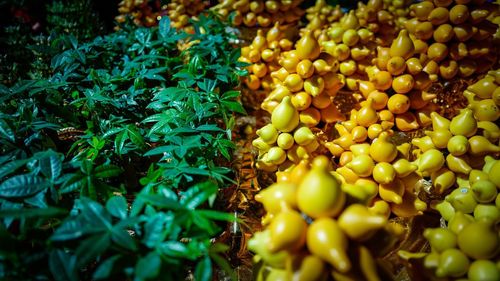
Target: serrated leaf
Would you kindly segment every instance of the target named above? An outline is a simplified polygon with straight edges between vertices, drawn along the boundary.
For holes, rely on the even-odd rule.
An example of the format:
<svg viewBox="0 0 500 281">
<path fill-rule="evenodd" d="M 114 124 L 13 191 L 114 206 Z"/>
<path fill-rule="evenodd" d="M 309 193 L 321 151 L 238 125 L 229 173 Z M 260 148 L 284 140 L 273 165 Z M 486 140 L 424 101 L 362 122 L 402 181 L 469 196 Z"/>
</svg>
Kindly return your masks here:
<svg viewBox="0 0 500 281">
<path fill-rule="evenodd" d="M 76 264 L 76 257 L 62 250 L 53 250 L 49 256 L 49 267 L 53 277 L 57 281 L 74 281 L 78 280 Z"/>
<path fill-rule="evenodd" d="M 128 206 L 126 200 L 123 196 L 113 196 L 113 197 L 109 199 L 106 203 L 106 208 L 111 215 L 120 219 L 125 219 L 127 216 L 127 212 Z"/>
<path fill-rule="evenodd" d="M 6 180 L 0 184 L 0 198 L 23 198 L 31 196 L 49 187 L 51 183 L 45 179 L 35 176 L 31 174 L 23 174 L 14 176 Z"/>
</svg>

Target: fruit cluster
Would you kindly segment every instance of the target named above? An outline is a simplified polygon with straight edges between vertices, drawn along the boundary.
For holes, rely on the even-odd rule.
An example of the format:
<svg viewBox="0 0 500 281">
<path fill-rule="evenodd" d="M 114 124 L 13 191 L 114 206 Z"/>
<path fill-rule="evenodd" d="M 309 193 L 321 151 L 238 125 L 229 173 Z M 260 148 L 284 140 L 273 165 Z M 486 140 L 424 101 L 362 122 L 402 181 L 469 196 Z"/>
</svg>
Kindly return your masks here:
<svg viewBox="0 0 500 281">
<path fill-rule="evenodd" d="M 456 272 L 452 270 L 465 264 L 450 262 L 457 255 L 463 261 L 473 259 L 469 272 L 470 280 L 490 280 L 480 278 L 498 256 L 498 206 L 496 177 L 499 172 L 487 173 L 500 152 L 499 105 L 499 70 L 491 71 L 462 92 L 468 103 L 457 115 L 448 119 L 439 114 L 440 109 L 436 102 L 437 94 L 432 91 L 433 83 L 475 77 L 486 72 L 497 57 L 495 29 L 489 28 L 492 24 L 498 29 L 496 6 L 478 1 L 425 1 L 411 5 L 372 0 L 343 15 L 338 7 L 329 7 L 321 0 L 307 11 L 308 24 L 302 29 L 293 49 L 277 51 L 260 84 L 253 88 L 269 93 L 260 106 L 271 115 L 271 122 L 258 130 L 253 144 L 258 151 L 257 168 L 276 173 L 277 182 L 259 193 L 256 199 L 263 204 L 267 214 L 263 219 L 265 229 L 254 236 L 248 246 L 262 259 L 269 274 L 266 280 L 323 280 L 329 271 L 338 280 L 377 280 L 361 261 L 354 262 L 349 259 L 362 258 L 361 249 L 369 248 L 365 243 L 376 231 L 385 231 L 396 236 L 397 231 L 388 231 L 392 217 L 411 217 L 432 211 L 430 205 L 449 220 L 452 214 L 478 213 L 470 233 L 448 230 L 434 230 L 438 237 L 441 232 L 451 233 L 465 242 L 471 238 L 471 233 L 490 231 L 484 237 L 492 240 L 487 249 L 491 255 L 473 256 L 459 244 L 437 250 L 441 242 L 430 242 L 434 252 L 428 255 L 429 266 L 437 277 L 459 277 L 467 273 L 468 266 Z M 357 102 L 352 109 L 341 111 L 335 101 L 341 92 L 349 94 Z M 411 24 L 416 22 L 423 27 L 430 24 L 432 28 L 431 36 L 421 36 Z M 462 38 L 462 29 L 476 25 L 473 34 L 466 39 Z M 455 47 L 468 49 L 464 56 L 456 56 Z M 433 233 L 429 228 L 425 238 L 437 240 Z M 442 202 L 431 202 L 429 198 L 442 198 Z M 408 140 L 407 134 L 423 136 Z M 258 50 L 255 39 L 250 48 Z M 254 76 L 260 69 L 251 66 Z M 466 7 L 469 14 L 466 18 L 462 6 Z M 353 269 L 352 264 L 360 264 L 360 268 Z M 364 216 L 364 224 L 356 220 Z M 427 8 L 424 22 L 423 7 Z M 261 30 L 257 36 L 264 37 Z"/>
</svg>

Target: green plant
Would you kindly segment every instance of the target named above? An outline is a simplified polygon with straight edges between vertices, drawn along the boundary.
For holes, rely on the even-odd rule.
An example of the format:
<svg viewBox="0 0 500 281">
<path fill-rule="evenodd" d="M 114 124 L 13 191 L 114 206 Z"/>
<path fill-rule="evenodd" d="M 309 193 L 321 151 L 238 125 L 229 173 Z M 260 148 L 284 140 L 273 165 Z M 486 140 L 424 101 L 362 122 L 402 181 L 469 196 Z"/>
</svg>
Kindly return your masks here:
<svg viewBox="0 0 500 281">
<path fill-rule="evenodd" d="M 61 36 L 51 41 L 51 75 L 37 81 L 22 81 L 11 87 L 0 86 L 0 148 L 2 153 L 0 175 L 0 277 L 4 279 L 27 280 L 49 279 L 60 280 L 92 279 L 181 280 L 192 270 L 197 280 L 211 280 L 215 264 L 231 273 L 231 268 L 223 256 L 228 247 L 212 241 L 225 224 L 237 220 L 233 215 L 216 210 L 217 192 L 231 182 L 231 171 L 227 166 L 233 146 L 231 139 L 235 113 L 245 113 L 238 100 L 239 92 L 235 91 L 240 76 L 247 74 L 237 60 L 240 52 L 229 43 L 234 37 L 226 31 L 226 26 L 211 14 L 194 21 L 195 35 L 171 29 L 169 19 L 164 17 L 157 28 L 126 28 L 86 43 L 79 43 L 74 36 Z M 59 133 L 66 127 L 78 133 L 67 138 L 61 138 Z M 178 42 L 192 46 L 179 51 Z"/>
</svg>

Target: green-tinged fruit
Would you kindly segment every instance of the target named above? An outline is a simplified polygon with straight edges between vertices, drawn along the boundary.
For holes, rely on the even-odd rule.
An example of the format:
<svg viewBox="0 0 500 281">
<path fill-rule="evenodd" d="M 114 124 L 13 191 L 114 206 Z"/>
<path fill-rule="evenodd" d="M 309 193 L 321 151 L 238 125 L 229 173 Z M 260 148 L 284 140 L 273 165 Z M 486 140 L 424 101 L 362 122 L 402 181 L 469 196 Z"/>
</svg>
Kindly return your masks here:
<svg viewBox="0 0 500 281">
<path fill-rule="evenodd" d="M 470 215 L 464 213 L 460 211 L 456 211 L 455 215 L 449 220 L 448 224 L 448 228 L 456 234 L 458 234 L 469 224 L 473 222 L 474 222 L 474 218 Z"/>
<path fill-rule="evenodd" d="M 447 249 L 454 248 L 456 247 L 457 241 L 456 234 L 450 230 L 445 228 L 428 228 L 424 231 L 423 235 L 429 242 L 433 250 L 438 252 L 442 252 Z"/>
<path fill-rule="evenodd" d="M 489 259 L 494 257 L 500 250 L 500 239 L 493 222 L 486 219 L 481 219 L 481 220 L 473 222 L 464 227 L 462 231 L 458 235 L 457 243 L 461 251 L 462 251 L 470 257 L 476 259 Z"/>
<path fill-rule="evenodd" d="M 281 102 L 273 111 L 271 117 L 271 121 L 275 128 L 282 132 L 290 132 L 294 130 L 298 126 L 299 122 L 299 113 L 292 104 L 289 96 L 285 96 Z"/>
<path fill-rule="evenodd" d="M 478 204 L 474 210 L 474 217 L 476 220 L 484 218 L 492 221 L 497 222 L 500 220 L 500 209 L 496 206 L 492 204 Z"/>
<path fill-rule="evenodd" d="M 497 193 L 497 189 L 496 185 L 492 182 L 488 180 L 481 180 L 474 182 L 471 187 L 474 197 L 478 203 L 489 203 L 496 199 Z"/>
<path fill-rule="evenodd" d="M 454 248 L 449 248 L 451 249 L 444 250 L 440 255 L 439 261 L 439 265 L 436 270 L 436 277 L 459 277 L 467 273 L 468 268 L 470 263 L 468 257 L 464 253 L 459 250 Z"/>
<path fill-rule="evenodd" d="M 500 269 L 494 261 L 488 260 L 475 260 L 470 264 L 467 276 L 470 281 L 496 281 L 500 280 Z"/>
</svg>

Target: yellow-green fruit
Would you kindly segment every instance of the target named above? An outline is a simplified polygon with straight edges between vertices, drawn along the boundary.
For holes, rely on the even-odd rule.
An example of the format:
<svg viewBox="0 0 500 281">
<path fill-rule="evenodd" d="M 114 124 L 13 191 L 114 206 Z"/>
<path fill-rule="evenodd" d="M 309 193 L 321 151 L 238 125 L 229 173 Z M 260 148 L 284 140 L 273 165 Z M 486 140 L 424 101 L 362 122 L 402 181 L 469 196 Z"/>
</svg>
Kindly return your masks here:
<svg viewBox="0 0 500 281">
<path fill-rule="evenodd" d="M 338 272 L 348 272 L 351 268 L 351 262 L 346 252 L 348 245 L 348 240 L 336 221 L 331 218 L 324 217 L 314 220 L 309 226 L 307 232 L 307 247 L 312 254 L 321 258 L 331 264 Z"/>
<path fill-rule="evenodd" d="M 386 132 L 382 132 L 372 143 L 370 147 L 370 157 L 377 162 L 392 162 L 397 156 L 397 149 L 396 145 L 389 140 L 389 136 Z"/>
<path fill-rule="evenodd" d="M 480 101 L 476 101 L 468 105 L 473 110 L 474 114 L 478 121 L 490 121 L 495 122 L 500 116 L 500 110 L 493 100 L 491 99 L 484 99 Z"/>
<path fill-rule="evenodd" d="M 469 281 L 495 281 L 500 280 L 500 269 L 494 261 L 488 260 L 475 260 L 470 264 L 467 275 Z"/>
<path fill-rule="evenodd" d="M 457 135 L 450 138 L 447 144 L 447 148 L 450 154 L 454 155 L 455 156 L 459 156 L 464 154 L 468 152 L 469 147 L 469 143 L 467 137 L 461 135 Z"/>
<path fill-rule="evenodd" d="M 410 162 L 404 158 L 401 158 L 397 160 L 392 164 L 396 172 L 398 177 L 402 178 L 407 176 L 412 173 L 418 169 L 418 166 Z"/>
<path fill-rule="evenodd" d="M 305 146 L 309 144 L 316 139 L 315 135 L 312 132 L 308 127 L 304 126 L 299 128 L 294 132 L 294 136 L 293 136 L 296 143 L 300 145 Z"/>
<path fill-rule="evenodd" d="M 431 246 L 433 251 L 442 252 L 447 249 L 455 248 L 457 244 L 457 238 L 455 234 L 451 230 L 444 228 L 428 228 L 424 231 L 423 235 L 429 242 Z"/>
<path fill-rule="evenodd" d="M 474 222 L 474 218 L 470 215 L 468 214 L 464 214 L 464 213 L 460 211 L 456 211 L 452 218 L 449 220 L 448 224 L 448 228 L 456 234 L 458 234 L 469 224 L 473 222 Z"/>
<path fill-rule="evenodd" d="M 344 210 L 338 219 L 338 225 L 349 238 L 355 240 L 359 241 L 363 241 L 368 239 L 378 230 L 382 228 L 387 224 L 387 220 L 384 216 L 378 215 L 371 213 L 369 209 L 365 205 L 359 204 L 352 204 Z"/>
<path fill-rule="evenodd" d="M 431 180 L 434 187 L 438 194 L 441 194 L 454 185 L 455 183 L 456 178 L 455 173 L 445 168 L 441 168 L 441 169 L 431 174 Z"/>
<path fill-rule="evenodd" d="M 267 153 L 262 159 L 265 162 L 277 165 L 282 164 L 286 159 L 286 152 L 281 148 L 277 146 L 272 146 Z"/>
<path fill-rule="evenodd" d="M 436 277 L 459 277 L 467 273 L 468 268 L 470 263 L 468 258 L 463 252 L 459 250 L 454 248 L 449 248 L 451 249 L 444 250 L 440 255 L 439 261 L 439 265 L 436 270 Z"/>
<path fill-rule="evenodd" d="M 447 201 L 443 201 L 435 205 L 435 208 L 446 221 L 450 221 L 454 216 L 455 215 L 455 211 L 452 205 Z"/>
<path fill-rule="evenodd" d="M 489 179 L 488 174 L 484 172 L 481 170 L 473 169 L 469 174 L 469 181 L 472 186 L 475 182 L 482 180 L 487 180 Z"/>
<path fill-rule="evenodd" d="M 472 92 L 482 99 L 489 99 L 492 97 L 492 93 L 495 91 L 498 86 L 495 83 L 493 79 L 483 78 L 475 83 L 468 87 L 467 90 Z"/>
<path fill-rule="evenodd" d="M 325 274 L 325 265 L 322 259 L 314 255 L 308 255 L 302 259 L 300 266 L 294 273 L 293 280 L 300 281 L 317 281 L 324 280 Z"/>
<path fill-rule="evenodd" d="M 342 211 L 345 201 L 345 194 L 341 189 L 340 184 L 334 176 L 329 173 L 328 169 L 329 161 L 326 156 L 321 155 L 315 158 L 312 164 L 312 168 L 302 181 L 297 191 L 297 202 L 300 210 L 307 215 L 313 218 L 337 216 Z"/>
<path fill-rule="evenodd" d="M 281 102 L 273 111 L 271 117 L 271 121 L 275 128 L 282 132 L 290 132 L 294 130 L 298 126 L 299 122 L 299 113 L 292 104 L 289 96 L 285 96 Z"/>
<path fill-rule="evenodd" d="M 275 143 L 278 136 L 278 132 L 275 127 L 272 124 L 268 124 L 255 132 L 259 135 L 266 143 L 271 144 Z"/>
<path fill-rule="evenodd" d="M 408 32 L 406 29 L 402 29 L 399 33 L 397 37 L 392 43 L 390 49 L 390 55 L 391 57 L 395 57 L 397 56 L 402 57 L 406 59 L 410 58 L 413 54 L 415 49 L 413 42 L 409 36 Z"/>
<path fill-rule="evenodd" d="M 453 137 L 452 133 L 448 130 L 440 129 L 432 131 L 425 131 L 426 135 L 430 136 L 432 140 L 432 141 L 436 147 L 441 149 L 446 148 L 449 144 L 449 140 Z"/>
<path fill-rule="evenodd" d="M 255 200 L 263 204 L 265 209 L 268 213 L 275 214 L 287 209 L 296 208 L 297 206 L 296 194 L 297 190 L 297 185 L 292 183 L 275 183 L 267 188 L 262 190 L 255 196 Z"/>
<path fill-rule="evenodd" d="M 389 163 L 385 162 L 380 162 L 375 165 L 372 172 L 372 175 L 375 181 L 382 184 L 387 184 L 391 182 L 395 179 L 397 173 L 395 168 L 394 167 L 394 166 Z"/>
<path fill-rule="evenodd" d="M 488 154 L 496 153 L 500 152 L 500 147 L 491 143 L 488 139 L 483 136 L 478 135 L 474 135 L 468 139 L 469 145 L 469 153 L 474 156 L 480 156 Z"/>
<path fill-rule="evenodd" d="M 303 37 L 297 41 L 296 46 L 297 54 L 299 59 L 308 59 L 313 60 L 317 58 L 319 56 L 320 52 L 320 46 L 318 42 L 314 37 L 312 32 L 311 31 L 307 31 Z"/>
<path fill-rule="evenodd" d="M 456 189 L 445 198 L 446 200 L 447 201 L 451 203 L 455 210 L 460 211 L 467 214 L 472 213 L 477 204 L 477 202 L 474 198 L 473 192 L 468 188 L 464 187 L 460 187 Z"/>
<path fill-rule="evenodd" d="M 420 156 L 417 161 L 418 165 L 418 171 L 425 173 L 430 173 L 434 172 L 438 170 L 442 167 L 445 162 L 445 159 L 443 155 L 439 150 L 435 149 L 429 149 Z"/>
<path fill-rule="evenodd" d="M 494 222 L 498 222 L 500 219 L 500 209 L 495 206 L 496 205 L 490 204 L 478 204 L 474 210 L 474 217 L 476 220 L 485 219 L 490 220 Z"/>
<path fill-rule="evenodd" d="M 274 217 L 269 226 L 269 229 L 271 236 L 268 246 L 269 252 L 274 253 L 282 250 L 293 251 L 298 250 L 305 244 L 306 236 L 307 224 L 300 214 L 295 211 L 289 210 L 280 213 Z"/>
<path fill-rule="evenodd" d="M 345 166 L 347 167 L 354 171 L 358 176 L 363 177 L 367 177 L 371 175 L 374 167 L 374 161 L 369 155 L 363 154 L 354 157 L 351 162 L 350 162 Z"/>
<path fill-rule="evenodd" d="M 452 171 L 456 173 L 461 173 L 467 175 L 469 174 L 472 169 L 468 163 L 467 162 L 466 158 L 462 156 L 454 156 L 450 154 L 446 156 L 446 163 L 448 168 Z"/>
<path fill-rule="evenodd" d="M 456 116 L 451 120 L 450 125 L 450 131 L 455 135 L 462 135 L 468 137 L 472 137 L 476 133 L 477 129 L 477 122 L 473 115 L 473 110 L 466 108 L 461 110 L 460 114 Z"/>
<path fill-rule="evenodd" d="M 497 189 L 496 185 L 492 182 L 488 180 L 480 180 L 478 181 L 477 181 L 471 185 L 471 190 L 473 191 L 473 195 L 477 202 L 482 203 L 489 203 L 496 199 L 497 193 Z"/>
<path fill-rule="evenodd" d="M 457 243 L 458 242 L 459 249 L 470 257 L 476 259 L 489 259 L 494 257 L 500 250 L 500 238 L 493 222 L 488 220 L 483 219 L 472 223 L 471 223 L 464 227 L 462 231 L 458 235 Z"/>
<path fill-rule="evenodd" d="M 288 251 L 282 251 L 277 253 L 273 253 L 269 252 L 268 247 L 267 247 L 271 239 L 269 229 L 261 232 L 256 232 L 253 236 L 248 242 L 248 249 L 255 253 L 260 257 L 268 264 L 273 267 L 278 268 L 284 268 L 285 266 L 286 260 L 290 258 Z"/>
<path fill-rule="evenodd" d="M 500 187 L 500 161 L 498 160 L 496 160 L 489 170 L 488 175 L 489 180 L 495 184 L 499 189 Z"/>
<path fill-rule="evenodd" d="M 277 143 L 279 147 L 285 150 L 290 149 L 294 144 L 294 138 L 291 134 L 287 133 L 280 133 L 277 139 Z"/>
</svg>

